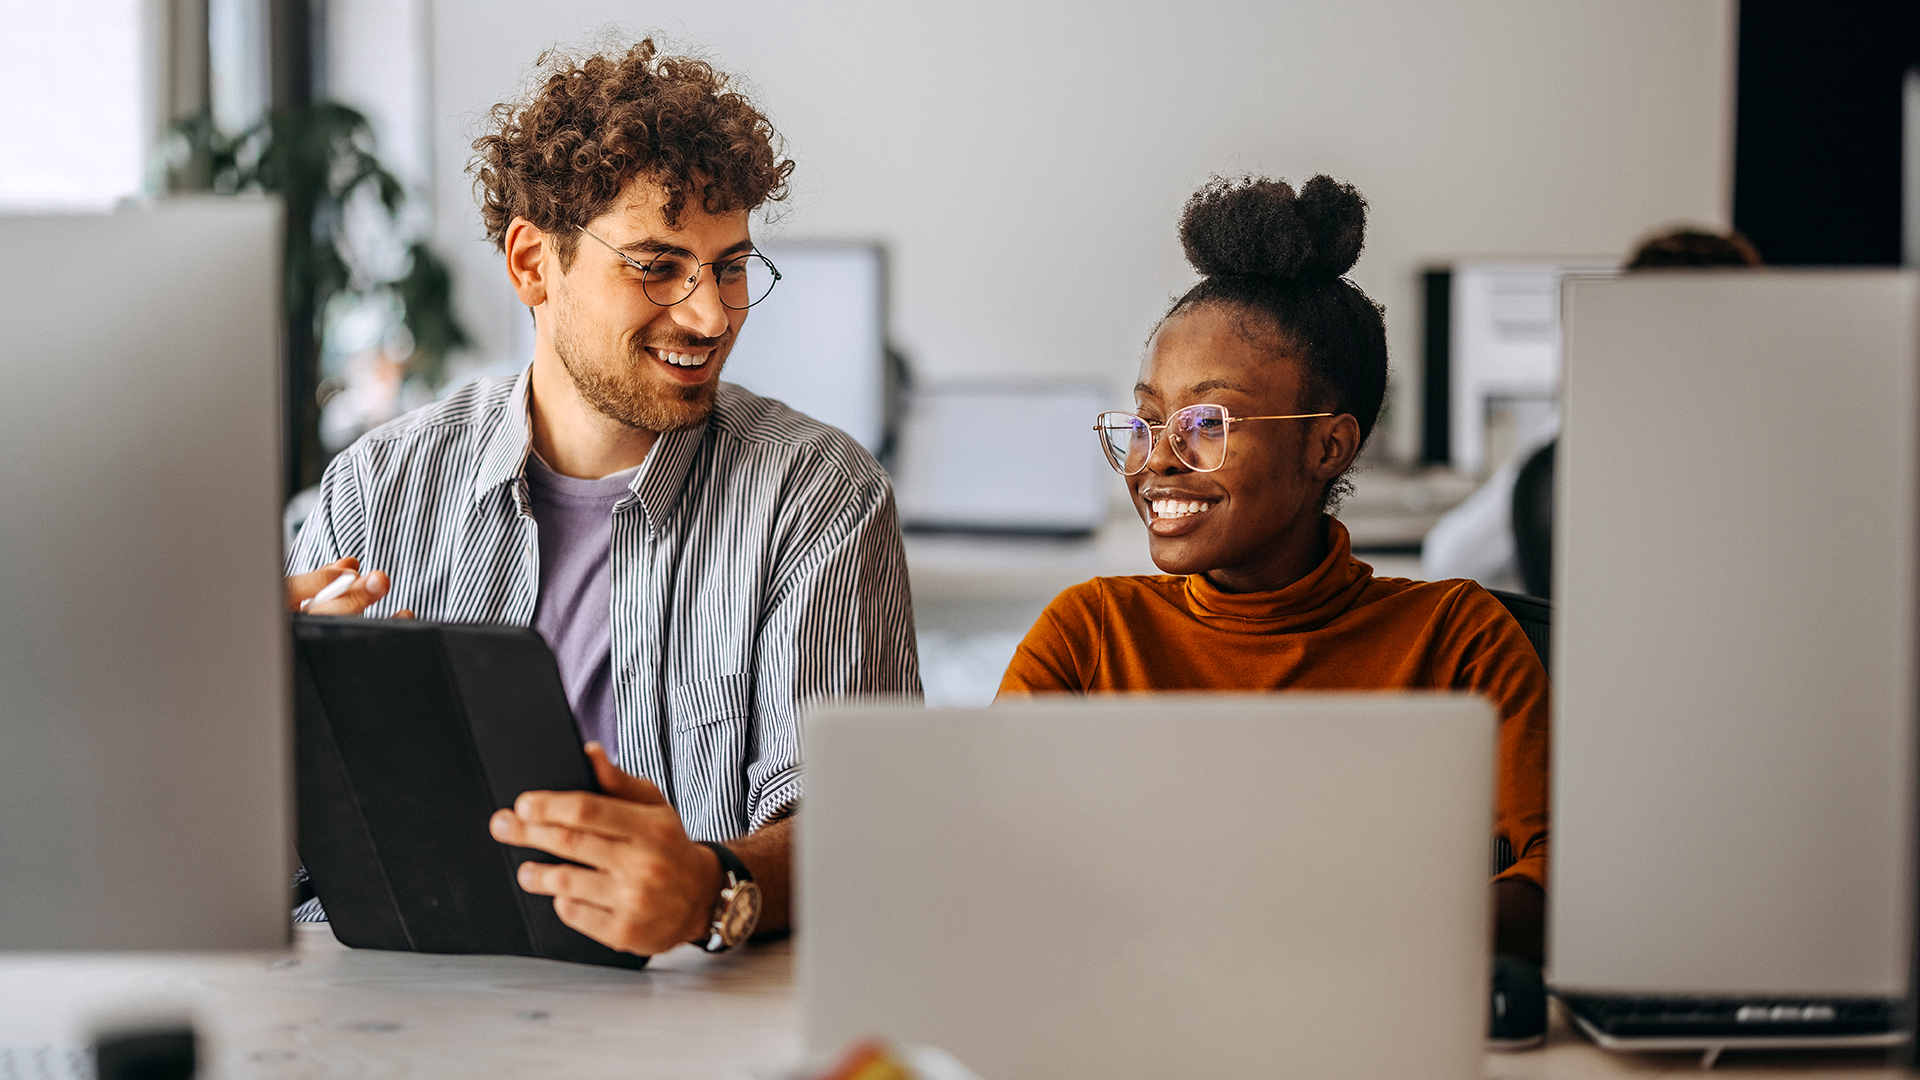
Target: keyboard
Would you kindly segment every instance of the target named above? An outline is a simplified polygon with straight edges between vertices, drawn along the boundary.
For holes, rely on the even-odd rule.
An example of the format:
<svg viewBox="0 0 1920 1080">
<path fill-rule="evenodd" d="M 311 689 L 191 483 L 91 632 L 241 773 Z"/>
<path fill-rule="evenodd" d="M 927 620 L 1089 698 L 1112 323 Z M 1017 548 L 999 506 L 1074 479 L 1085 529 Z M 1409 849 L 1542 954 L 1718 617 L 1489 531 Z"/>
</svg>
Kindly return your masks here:
<svg viewBox="0 0 1920 1080">
<path fill-rule="evenodd" d="M 1561 1002 L 1579 1021 L 1599 1034 L 1617 1039 L 1815 1039 L 1892 1034 L 1898 1031 L 1904 1002 L 1884 999 L 1792 999 L 1559 995 Z"/>
</svg>

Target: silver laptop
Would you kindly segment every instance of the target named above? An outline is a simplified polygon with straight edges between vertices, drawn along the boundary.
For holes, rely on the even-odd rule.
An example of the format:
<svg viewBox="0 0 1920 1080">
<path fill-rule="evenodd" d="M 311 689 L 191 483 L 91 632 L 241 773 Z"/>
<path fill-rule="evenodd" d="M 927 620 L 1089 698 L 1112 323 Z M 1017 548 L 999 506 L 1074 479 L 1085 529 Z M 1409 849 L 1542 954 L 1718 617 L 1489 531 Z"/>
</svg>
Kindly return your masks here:
<svg viewBox="0 0 1920 1080">
<path fill-rule="evenodd" d="M 271 947 L 287 941 L 291 836 L 289 682 L 280 549 L 281 209 L 276 201 L 211 197 L 168 201 L 115 214 L 1 217 L 0 313 L 7 340 L 0 357 L 0 775 L 0 949 Z"/>
<path fill-rule="evenodd" d="M 1588 1032 L 1611 1046 L 1719 1047 L 1893 1041 L 1907 976 L 1910 772 L 1914 749 L 1917 441 L 1920 411 L 1920 275 L 1867 271 L 1654 273 L 1568 285 L 1566 423 L 1557 455 L 1554 607 L 1554 847 L 1551 865 L 1551 982 Z"/>
<path fill-rule="evenodd" d="M 1483 700 L 1450 694 L 1271 695 L 1264 696 L 1136 696 L 974 709 L 838 707 L 817 712 L 806 722 L 807 808 L 800 818 L 800 975 L 807 1049 L 825 1054 L 867 1034 L 946 1051 L 984 1078 L 1355 1077 L 1381 1080 L 1479 1077 L 1486 1029 L 1489 916 L 1486 866 L 1495 721 Z"/>
</svg>

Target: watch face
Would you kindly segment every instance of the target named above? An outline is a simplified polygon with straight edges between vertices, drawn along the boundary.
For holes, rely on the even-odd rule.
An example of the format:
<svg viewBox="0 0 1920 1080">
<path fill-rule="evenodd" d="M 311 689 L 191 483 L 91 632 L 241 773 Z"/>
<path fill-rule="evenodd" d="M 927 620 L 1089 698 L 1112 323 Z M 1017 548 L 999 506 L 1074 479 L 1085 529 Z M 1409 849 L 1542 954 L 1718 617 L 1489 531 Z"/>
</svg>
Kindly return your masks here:
<svg viewBox="0 0 1920 1080">
<path fill-rule="evenodd" d="M 749 881 L 740 883 L 732 888 L 725 913 L 720 918 L 718 928 L 726 944 L 730 948 L 744 941 L 751 935 L 759 917 L 761 905 L 761 895 L 757 884 Z"/>
</svg>

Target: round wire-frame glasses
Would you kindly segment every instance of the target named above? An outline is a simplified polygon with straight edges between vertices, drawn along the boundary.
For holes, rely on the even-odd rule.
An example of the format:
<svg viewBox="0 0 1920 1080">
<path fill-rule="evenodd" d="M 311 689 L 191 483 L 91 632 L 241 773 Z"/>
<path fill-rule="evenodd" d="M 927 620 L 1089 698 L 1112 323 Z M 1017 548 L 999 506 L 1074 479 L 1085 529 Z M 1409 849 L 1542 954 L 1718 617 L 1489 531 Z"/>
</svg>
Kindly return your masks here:
<svg viewBox="0 0 1920 1080">
<path fill-rule="evenodd" d="M 1124 410 L 1103 412 L 1096 419 L 1095 428 L 1108 461 L 1117 472 L 1130 476 L 1145 470 L 1160 432 L 1165 431 L 1175 457 L 1194 472 L 1214 472 L 1225 465 L 1230 427 L 1244 421 L 1318 418 L 1336 415 L 1328 412 L 1266 416 L 1232 416 L 1224 405 L 1196 404 L 1176 411 L 1163 423 L 1153 423 Z"/>
<path fill-rule="evenodd" d="M 711 266 L 723 306 L 731 310 L 743 310 L 763 301 L 782 276 L 771 261 L 757 252 L 749 252 L 710 262 L 701 262 L 686 252 L 671 251 L 658 253 L 643 263 L 583 227 L 582 232 L 598 242 L 640 273 L 643 292 L 652 303 L 664 307 L 676 306 L 691 296 L 697 286 L 702 269 Z"/>
</svg>

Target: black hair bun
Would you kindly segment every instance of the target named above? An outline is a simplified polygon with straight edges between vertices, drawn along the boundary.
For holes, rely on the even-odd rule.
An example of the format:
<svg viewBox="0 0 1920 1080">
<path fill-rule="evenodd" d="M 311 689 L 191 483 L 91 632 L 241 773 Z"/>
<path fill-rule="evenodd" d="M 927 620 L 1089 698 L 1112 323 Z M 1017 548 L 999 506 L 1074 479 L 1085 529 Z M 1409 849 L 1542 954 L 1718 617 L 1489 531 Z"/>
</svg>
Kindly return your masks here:
<svg viewBox="0 0 1920 1080">
<path fill-rule="evenodd" d="M 1307 284 L 1336 281 L 1353 267 L 1362 251 L 1367 203 L 1357 189 L 1323 174 L 1312 177 L 1296 192 L 1287 182 L 1252 176 L 1229 179 L 1215 176 L 1189 199 L 1180 218 L 1179 231 L 1187 259 L 1202 275 L 1258 276 Z"/>
</svg>

